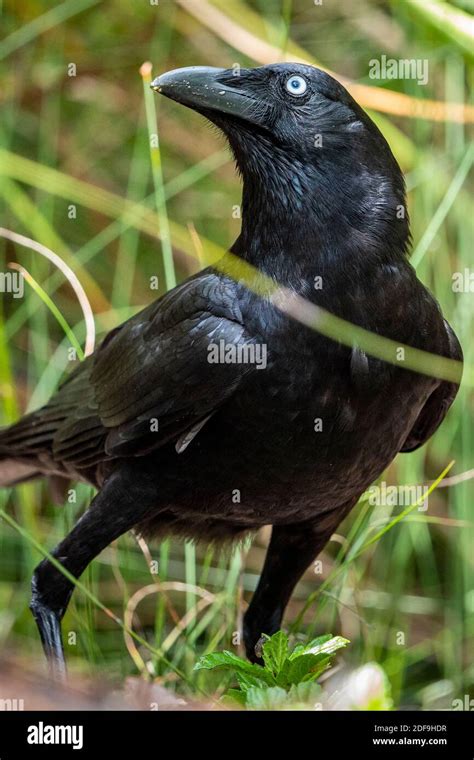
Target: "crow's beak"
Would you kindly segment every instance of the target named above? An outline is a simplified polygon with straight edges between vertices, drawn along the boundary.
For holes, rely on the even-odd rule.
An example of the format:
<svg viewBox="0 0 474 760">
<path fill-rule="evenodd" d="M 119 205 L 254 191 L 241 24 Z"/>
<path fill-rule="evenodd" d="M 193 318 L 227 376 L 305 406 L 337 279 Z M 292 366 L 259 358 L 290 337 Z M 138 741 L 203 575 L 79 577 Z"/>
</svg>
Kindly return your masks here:
<svg viewBox="0 0 474 760">
<path fill-rule="evenodd" d="M 231 77 L 229 70 L 212 67 L 200 67 L 196 66 L 177 69 L 163 74 L 156 78 L 151 84 L 152 89 L 196 111 L 213 112 L 217 114 L 234 116 L 254 124 L 263 124 L 264 110 L 261 103 L 250 92 L 246 92 L 244 88 L 239 86 L 239 77 L 235 76 L 235 83 L 228 84 Z"/>
</svg>

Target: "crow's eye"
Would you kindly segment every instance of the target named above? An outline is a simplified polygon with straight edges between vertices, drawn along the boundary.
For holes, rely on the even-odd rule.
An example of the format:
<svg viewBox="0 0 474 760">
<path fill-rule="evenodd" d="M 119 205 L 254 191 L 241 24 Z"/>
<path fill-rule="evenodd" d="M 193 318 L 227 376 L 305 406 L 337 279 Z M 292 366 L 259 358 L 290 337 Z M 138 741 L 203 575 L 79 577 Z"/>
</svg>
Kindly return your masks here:
<svg viewBox="0 0 474 760">
<path fill-rule="evenodd" d="M 291 95 L 296 96 L 301 96 L 306 92 L 307 88 L 307 83 L 305 79 L 301 76 L 297 75 L 293 75 L 288 78 L 285 85 L 286 89 Z"/>
</svg>

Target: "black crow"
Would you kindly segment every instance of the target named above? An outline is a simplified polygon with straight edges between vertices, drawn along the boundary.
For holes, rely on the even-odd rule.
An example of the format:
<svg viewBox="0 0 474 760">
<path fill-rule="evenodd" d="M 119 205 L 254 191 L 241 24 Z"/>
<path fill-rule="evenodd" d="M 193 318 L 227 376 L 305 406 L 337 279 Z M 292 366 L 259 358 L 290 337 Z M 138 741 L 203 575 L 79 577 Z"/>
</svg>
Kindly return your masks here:
<svg viewBox="0 0 474 760">
<path fill-rule="evenodd" d="M 48 474 L 85 481 L 99 489 L 90 506 L 67 537 L 53 550 L 54 557 L 76 578 L 112 540 L 132 528 L 147 536 L 174 534 L 207 541 L 233 540 L 271 523 L 272 534 L 260 581 L 243 620 L 247 657 L 258 662 L 260 637 L 277 630 L 295 584 L 363 493 L 397 454 L 419 448 L 440 425 L 457 392 L 458 385 L 394 366 L 318 334 L 281 310 L 257 283 L 224 272 L 218 265 L 197 273 L 107 335 L 98 349 L 65 380 L 48 404 L 0 433 L 0 471 L 4 485 Z M 339 82 L 312 66 L 284 63 L 237 71 L 200 67 L 174 70 L 155 79 L 153 89 L 203 114 L 226 135 L 243 179 L 242 227 L 231 253 L 299 296 L 377 334 L 432 353 L 461 360 L 461 347 L 433 297 L 417 278 L 407 258 L 410 240 L 403 175 L 382 134 Z M 34 572 L 32 606 L 47 656 L 58 673 L 65 669 L 60 625 L 74 585 L 47 559 Z"/>
</svg>

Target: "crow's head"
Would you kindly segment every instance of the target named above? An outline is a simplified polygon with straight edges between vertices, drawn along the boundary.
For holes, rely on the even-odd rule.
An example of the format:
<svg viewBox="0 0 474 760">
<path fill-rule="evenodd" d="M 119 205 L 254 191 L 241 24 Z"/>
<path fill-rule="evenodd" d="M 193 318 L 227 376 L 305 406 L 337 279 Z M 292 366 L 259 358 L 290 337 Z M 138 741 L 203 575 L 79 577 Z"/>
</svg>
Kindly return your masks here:
<svg viewBox="0 0 474 760">
<path fill-rule="evenodd" d="M 302 219 L 326 229 L 332 224 L 359 239 L 366 249 L 388 241 L 400 252 L 405 250 L 409 237 L 403 177 L 386 141 L 374 123 L 340 83 L 326 73 L 314 67 L 297 63 L 278 63 L 251 69 L 222 69 L 207 67 L 192 67 L 174 70 L 160 76 L 151 84 L 154 90 L 204 115 L 224 132 L 231 146 L 244 181 L 244 212 L 251 207 L 253 220 L 257 220 L 271 208 L 292 214 L 289 224 L 294 231 Z"/>
</svg>

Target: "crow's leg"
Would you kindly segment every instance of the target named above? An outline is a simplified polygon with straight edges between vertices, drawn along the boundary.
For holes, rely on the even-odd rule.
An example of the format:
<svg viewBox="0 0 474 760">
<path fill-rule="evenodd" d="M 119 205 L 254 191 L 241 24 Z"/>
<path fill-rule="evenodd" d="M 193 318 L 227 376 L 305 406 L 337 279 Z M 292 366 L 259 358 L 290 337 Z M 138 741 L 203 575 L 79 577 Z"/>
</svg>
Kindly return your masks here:
<svg viewBox="0 0 474 760">
<path fill-rule="evenodd" d="M 294 588 L 301 576 L 325 545 L 347 511 L 345 508 L 332 511 L 320 516 L 317 522 L 274 526 L 263 569 L 257 588 L 244 617 L 243 628 L 245 646 L 247 657 L 253 662 L 261 662 L 262 634 L 273 635 L 280 627 L 284 611 Z"/>
<path fill-rule="evenodd" d="M 115 539 L 144 519 L 154 506 L 154 490 L 146 479 L 125 469 L 113 473 L 107 480 L 86 511 L 63 541 L 52 551 L 52 555 L 76 578 L 80 576 L 92 560 Z M 46 558 L 36 567 L 32 581 L 32 596 L 30 607 L 37 623 L 45 653 L 53 676 L 64 681 L 66 673 L 65 661 L 61 633 L 61 622 L 74 588 L 72 582 Z"/>
</svg>

